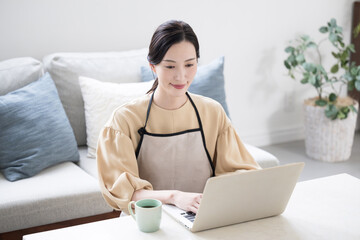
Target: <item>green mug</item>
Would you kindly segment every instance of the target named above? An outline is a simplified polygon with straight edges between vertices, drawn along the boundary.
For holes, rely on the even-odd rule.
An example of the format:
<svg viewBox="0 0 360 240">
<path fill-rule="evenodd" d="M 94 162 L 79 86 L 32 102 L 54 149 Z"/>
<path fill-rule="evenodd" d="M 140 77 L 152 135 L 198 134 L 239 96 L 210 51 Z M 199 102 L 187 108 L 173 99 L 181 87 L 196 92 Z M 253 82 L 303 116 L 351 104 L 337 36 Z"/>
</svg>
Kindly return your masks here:
<svg viewBox="0 0 360 240">
<path fill-rule="evenodd" d="M 160 226 L 162 211 L 162 202 L 158 200 L 154 199 L 141 199 L 143 200 L 129 202 L 128 207 L 129 212 L 136 222 L 140 231 L 149 233 L 150 232 L 154 232 L 158 230 L 159 230 Z M 135 207 L 135 214 L 134 214 L 132 206 L 134 203 Z"/>
</svg>

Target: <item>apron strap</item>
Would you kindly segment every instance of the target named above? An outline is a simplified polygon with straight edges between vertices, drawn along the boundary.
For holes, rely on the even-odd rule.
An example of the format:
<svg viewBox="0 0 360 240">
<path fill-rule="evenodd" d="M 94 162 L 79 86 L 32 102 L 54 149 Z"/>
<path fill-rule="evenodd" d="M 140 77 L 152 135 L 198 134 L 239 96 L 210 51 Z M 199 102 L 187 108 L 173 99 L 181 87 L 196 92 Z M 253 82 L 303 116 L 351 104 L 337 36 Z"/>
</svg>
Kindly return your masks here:
<svg viewBox="0 0 360 240">
<path fill-rule="evenodd" d="M 204 133 L 200 116 L 196 106 L 187 91 L 186 94 L 188 97 L 194 109 L 195 110 L 199 125 L 200 130 L 202 137 L 204 148 L 211 167 L 212 169 L 212 175 L 214 178 L 215 174 L 215 167 L 208 151 L 206 145 L 205 137 Z"/>
<path fill-rule="evenodd" d="M 139 129 L 138 132 L 140 135 L 141 137 L 144 133 L 148 132 L 146 131 L 146 127 L 148 120 L 149 116 L 152 102 L 153 102 L 153 99 L 155 91 L 154 91 L 151 96 L 148 106 L 147 110 L 146 119 L 144 126 Z"/>
</svg>

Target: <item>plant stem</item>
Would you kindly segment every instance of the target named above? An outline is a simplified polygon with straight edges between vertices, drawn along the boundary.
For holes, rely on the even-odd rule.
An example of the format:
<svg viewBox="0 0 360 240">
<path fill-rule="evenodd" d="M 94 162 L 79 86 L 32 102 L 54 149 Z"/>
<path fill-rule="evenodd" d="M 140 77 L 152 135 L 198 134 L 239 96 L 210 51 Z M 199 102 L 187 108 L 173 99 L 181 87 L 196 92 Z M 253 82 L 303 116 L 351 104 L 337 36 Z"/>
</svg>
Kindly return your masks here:
<svg viewBox="0 0 360 240">
<path fill-rule="evenodd" d="M 321 54 L 319 48 L 322 43 L 328 39 L 326 38 L 323 39 L 318 43 L 316 48 L 319 58 L 319 64 L 322 65 L 322 59 Z"/>
</svg>

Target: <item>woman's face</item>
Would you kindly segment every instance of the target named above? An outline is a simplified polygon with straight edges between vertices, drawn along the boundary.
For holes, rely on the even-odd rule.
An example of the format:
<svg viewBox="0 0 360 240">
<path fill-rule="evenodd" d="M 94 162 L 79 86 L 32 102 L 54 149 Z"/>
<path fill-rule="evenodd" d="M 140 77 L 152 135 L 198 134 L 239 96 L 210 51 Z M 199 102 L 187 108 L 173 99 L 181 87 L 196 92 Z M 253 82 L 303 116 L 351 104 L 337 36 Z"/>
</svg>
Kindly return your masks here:
<svg viewBox="0 0 360 240">
<path fill-rule="evenodd" d="M 160 63 L 152 67 L 153 71 L 157 74 L 158 78 L 158 90 L 156 91 L 161 91 L 162 93 L 172 97 L 179 97 L 184 96 L 189 87 L 192 82 L 197 71 L 197 64 L 196 51 L 194 45 L 190 42 L 186 41 L 182 41 L 182 42 L 172 45 L 169 49 Z"/>
</svg>

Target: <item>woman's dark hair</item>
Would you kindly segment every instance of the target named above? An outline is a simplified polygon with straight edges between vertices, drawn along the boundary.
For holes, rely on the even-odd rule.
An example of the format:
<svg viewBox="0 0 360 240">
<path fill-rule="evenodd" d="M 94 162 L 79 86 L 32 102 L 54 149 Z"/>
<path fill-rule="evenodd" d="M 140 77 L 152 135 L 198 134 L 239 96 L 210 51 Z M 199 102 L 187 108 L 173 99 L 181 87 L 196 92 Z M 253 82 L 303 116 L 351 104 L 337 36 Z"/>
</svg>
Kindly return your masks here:
<svg viewBox="0 0 360 240">
<path fill-rule="evenodd" d="M 182 21 L 171 20 L 162 24 L 157 28 L 152 37 L 151 42 L 149 46 L 149 52 L 147 58 L 150 64 L 156 65 L 160 63 L 170 47 L 175 44 L 183 41 L 187 41 L 192 43 L 195 47 L 197 59 L 200 57 L 199 50 L 199 45 L 197 37 L 190 25 Z M 157 88 L 158 84 L 158 78 L 156 78 L 154 83 L 152 87 L 148 92 L 149 93 L 153 92 Z"/>
</svg>

